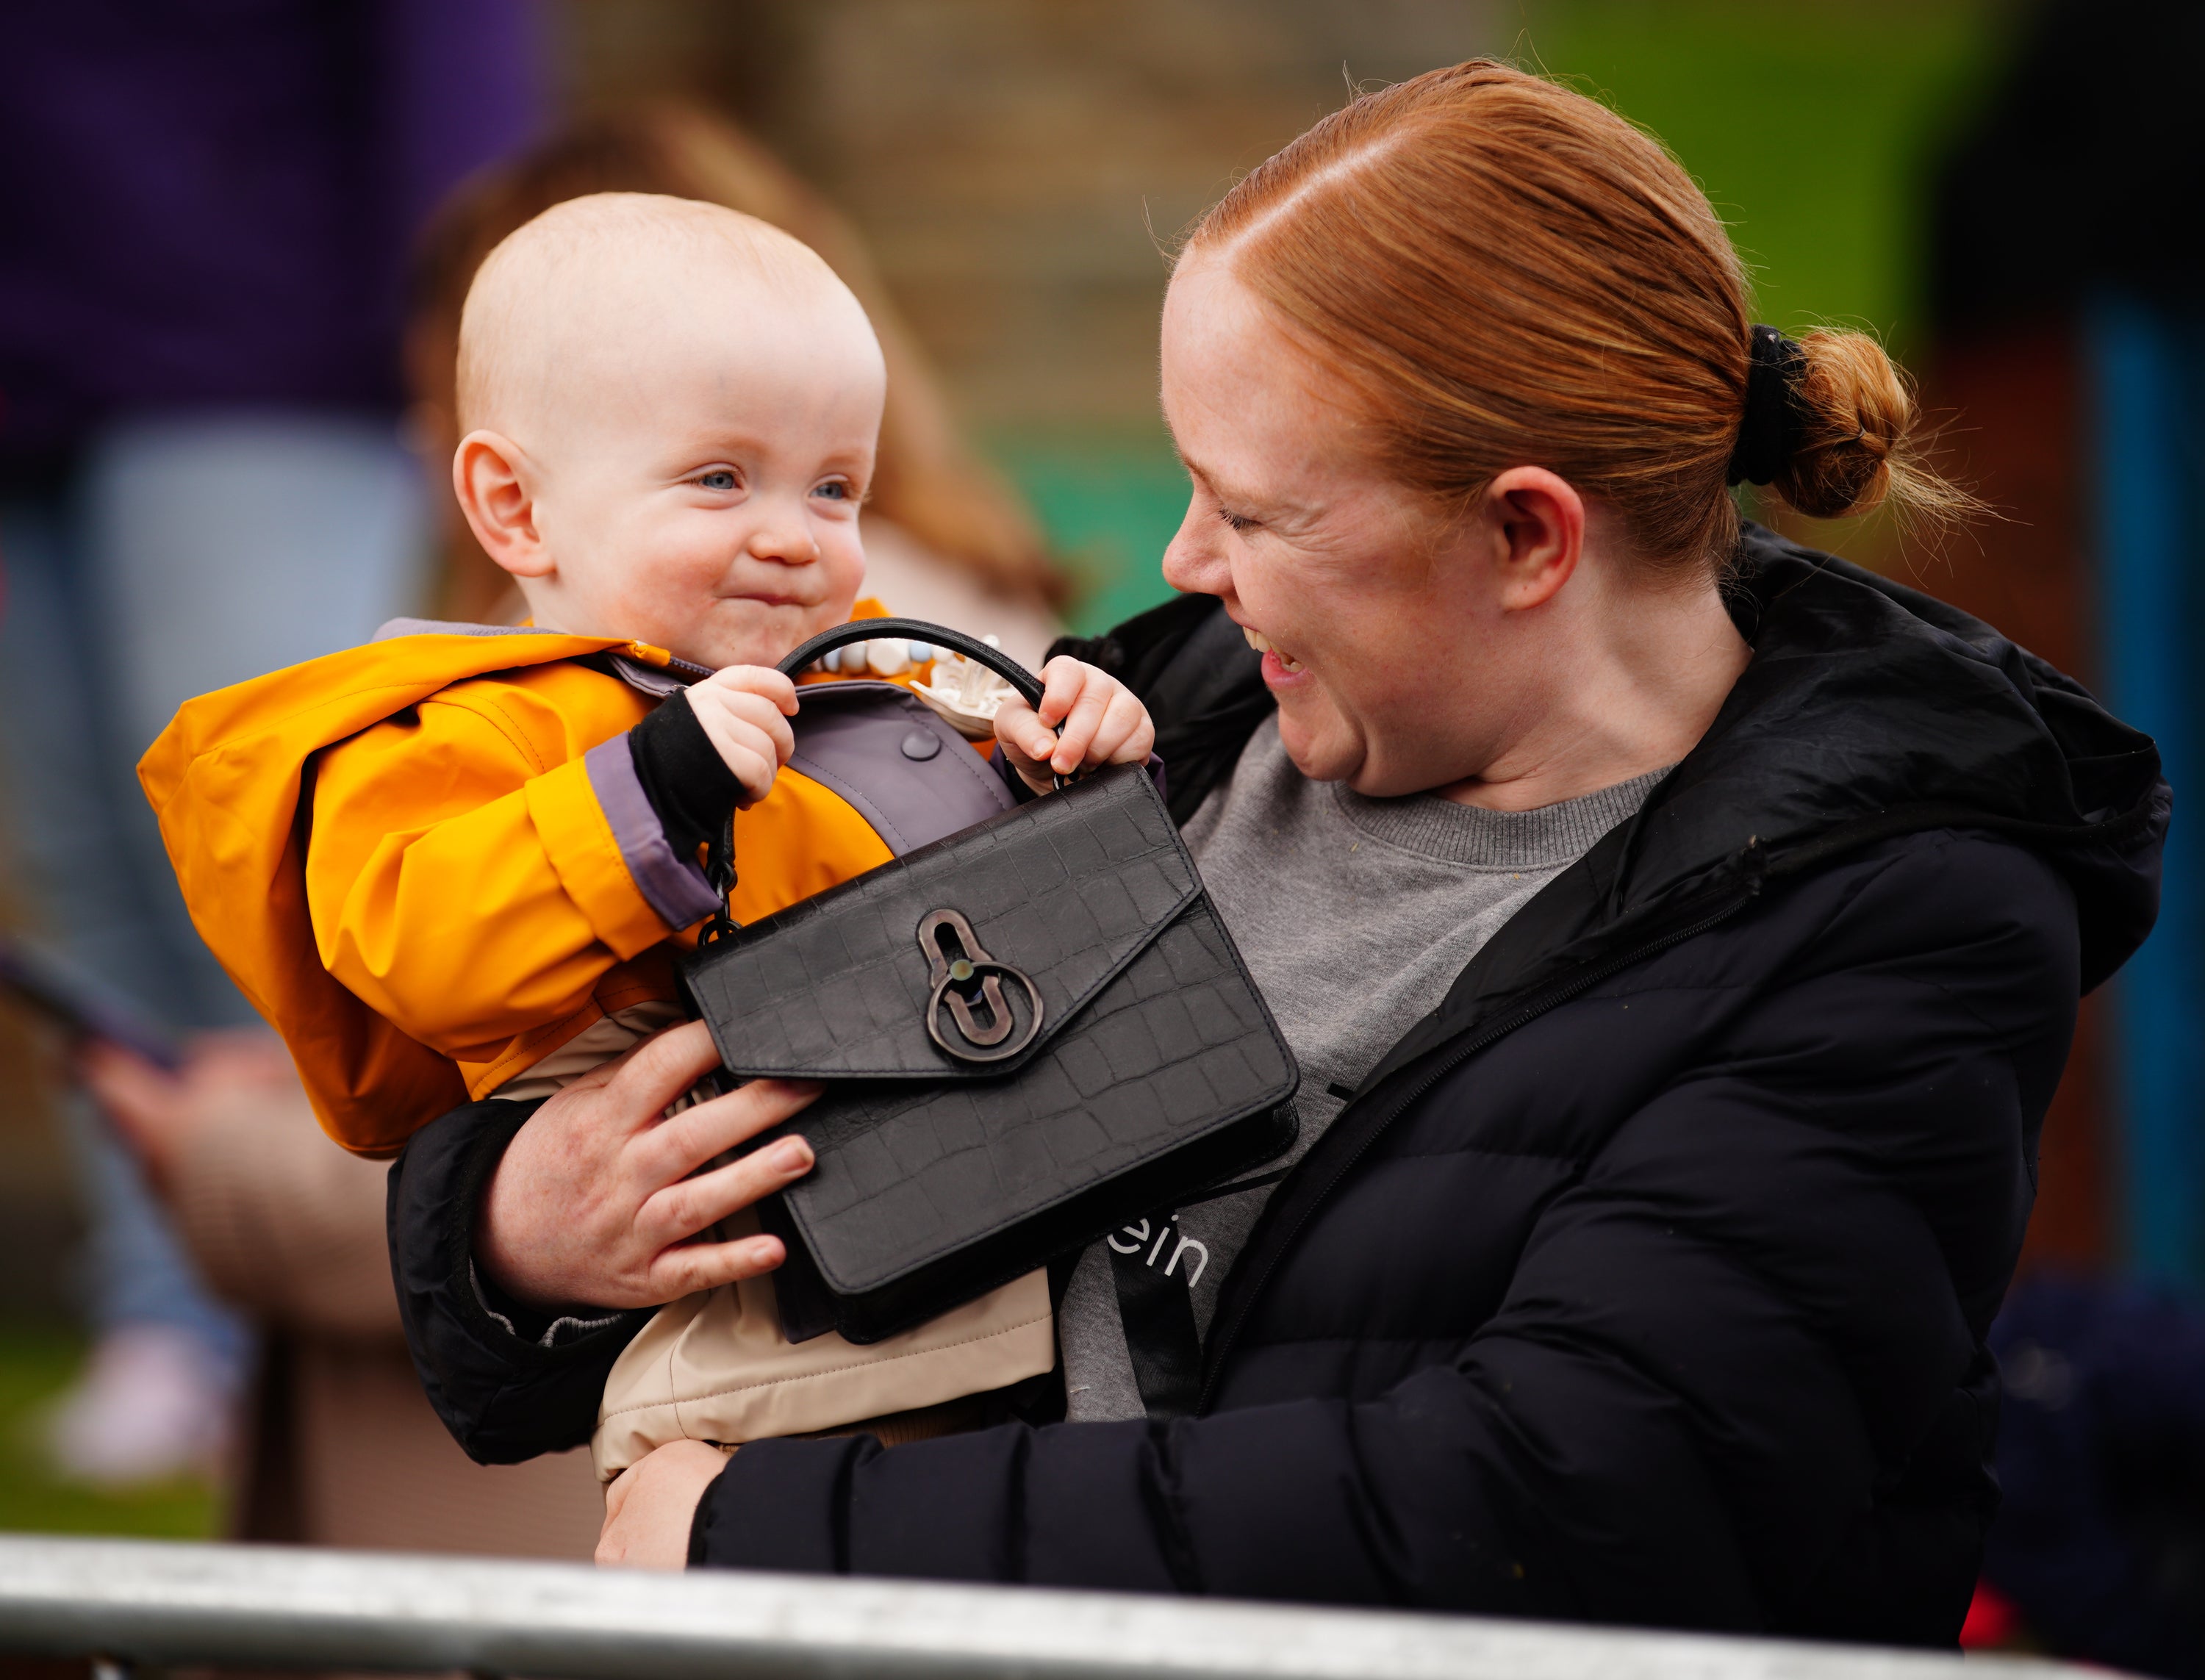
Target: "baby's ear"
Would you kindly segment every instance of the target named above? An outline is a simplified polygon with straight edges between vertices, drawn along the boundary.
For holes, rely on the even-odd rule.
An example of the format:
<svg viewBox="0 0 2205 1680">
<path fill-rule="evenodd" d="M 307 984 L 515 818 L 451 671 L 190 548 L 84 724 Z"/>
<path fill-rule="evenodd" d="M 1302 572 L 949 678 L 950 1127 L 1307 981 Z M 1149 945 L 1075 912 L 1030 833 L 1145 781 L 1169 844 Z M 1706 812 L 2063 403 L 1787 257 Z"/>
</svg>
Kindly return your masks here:
<svg viewBox="0 0 2205 1680">
<path fill-rule="evenodd" d="M 509 573 L 522 578 L 549 576 L 556 567 L 537 527 L 533 465 L 520 447 L 501 433 L 481 429 L 467 434 L 458 445 L 452 465 L 455 495 L 475 536 L 490 558 Z"/>
</svg>

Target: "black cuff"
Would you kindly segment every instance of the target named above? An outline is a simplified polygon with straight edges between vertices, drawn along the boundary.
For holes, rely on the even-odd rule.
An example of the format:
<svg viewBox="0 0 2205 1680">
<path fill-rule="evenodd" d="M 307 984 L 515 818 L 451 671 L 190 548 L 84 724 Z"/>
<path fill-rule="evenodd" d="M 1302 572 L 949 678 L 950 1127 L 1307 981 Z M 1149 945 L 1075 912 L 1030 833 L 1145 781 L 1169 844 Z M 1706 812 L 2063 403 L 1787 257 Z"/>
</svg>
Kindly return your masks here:
<svg viewBox="0 0 2205 1680">
<path fill-rule="evenodd" d="M 647 1309 L 581 1320 L 529 1320 L 527 1335 L 484 1294 L 472 1255 L 481 1194 L 504 1150 L 538 1105 L 492 1099 L 465 1105 L 415 1132 L 390 1170 L 388 1238 L 401 1325 L 430 1403 L 462 1448 L 479 1463 L 514 1463 L 588 1440 L 610 1368 L 651 1315 Z"/>
<path fill-rule="evenodd" d="M 478 1304 L 491 1321 L 510 1335 L 537 1346 L 551 1346 L 550 1331 L 561 1315 L 533 1309 L 507 1294 L 479 1265 L 471 1261 L 467 1282 Z"/>
<path fill-rule="evenodd" d="M 720 1476 L 709 1484 L 700 1496 L 692 1515 L 685 1559 L 686 1567 L 708 1566 L 709 1532 L 716 1491 L 728 1472 L 724 1467 Z"/>
<path fill-rule="evenodd" d="M 860 1434 L 814 1440 L 774 1439 L 743 1445 L 702 1494 L 691 1528 L 688 1561 L 692 1567 L 740 1568 L 789 1572 L 847 1574 L 849 1570 L 846 1511 L 853 1475 L 883 1450 L 875 1436 Z"/>
<path fill-rule="evenodd" d="M 717 840 L 744 790 L 738 778 L 727 767 L 696 715 L 686 691 L 672 695 L 627 732 L 628 746 L 636 775 L 677 858 L 693 857 L 698 846 Z"/>
</svg>

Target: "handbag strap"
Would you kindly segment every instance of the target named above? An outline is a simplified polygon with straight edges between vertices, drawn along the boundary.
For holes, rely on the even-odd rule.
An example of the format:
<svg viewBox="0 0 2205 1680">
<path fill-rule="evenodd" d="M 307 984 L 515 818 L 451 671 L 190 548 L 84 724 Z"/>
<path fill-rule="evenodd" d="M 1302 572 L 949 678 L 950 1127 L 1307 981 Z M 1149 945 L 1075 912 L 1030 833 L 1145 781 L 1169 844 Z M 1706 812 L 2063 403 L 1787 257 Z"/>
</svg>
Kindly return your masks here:
<svg viewBox="0 0 2205 1680">
<path fill-rule="evenodd" d="M 1177 1264 L 1180 1214 L 1184 1208 L 1271 1185 L 1286 1178 L 1288 1169 L 1281 1169 L 1235 1180 L 1180 1199 L 1175 1210 L 1154 1214 L 1140 1223 L 1141 1238 L 1128 1250 L 1120 1247 L 1119 1238 L 1132 1237 L 1136 1227 L 1130 1225 L 1106 1238 L 1120 1321 L 1137 1386 L 1148 1418 L 1155 1422 L 1193 1416 L 1199 1403 L 1204 1353 L 1192 1311 L 1191 1285 Z"/>
<path fill-rule="evenodd" d="M 1038 709 L 1044 690 L 1034 674 L 1000 650 L 964 632 L 921 620 L 897 618 L 852 620 L 823 632 L 803 643 L 777 665 L 782 674 L 793 677 L 826 653 L 854 643 L 879 639 L 906 639 L 948 649 L 983 665 L 1010 684 L 1030 705 Z"/>
<path fill-rule="evenodd" d="M 735 810 L 731 806 L 721 833 L 708 849 L 704 869 L 707 883 L 717 900 L 713 914 L 698 933 L 697 946 L 700 951 L 734 935 L 741 926 L 732 918 L 729 901 L 738 881 L 735 851 Z"/>
<path fill-rule="evenodd" d="M 1158 1422 L 1193 1416 L 1198 1404 L 1202 1374 L 1202 1351 L 1186 1279 L 1163 1269 L 1175 1256 L 1176 1214 L 1157 1225 L 1154 1217 L 1140 1225 L 1145 1238 L 1128 1251 L 1119 1248 L 1118 1238 L 1132 1235 L 1133 1226 L 1107 1238 L 1119 1314 L 1136 1383 L 1147 1417 Z M 1153 1229 L 1153 1243 L 1145 1237 Z"/>
</svg>

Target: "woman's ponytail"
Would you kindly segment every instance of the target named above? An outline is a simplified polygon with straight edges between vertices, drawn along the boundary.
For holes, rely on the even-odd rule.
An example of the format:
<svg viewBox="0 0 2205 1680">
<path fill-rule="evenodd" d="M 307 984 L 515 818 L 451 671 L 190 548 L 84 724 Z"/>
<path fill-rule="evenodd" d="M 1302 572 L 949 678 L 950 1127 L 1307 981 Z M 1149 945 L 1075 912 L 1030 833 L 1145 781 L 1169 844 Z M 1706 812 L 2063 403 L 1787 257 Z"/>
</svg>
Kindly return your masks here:
<svg viewBox="0 0 2205 1680">
<path fill-rule="evenodd" d="M 1943 478 L 1923 460 L 1920 415 L 1910 379 L 1872 337 L 1857 331 L 1816 329 L 1798 341 L 1788 383 L 1792 433 L 1789 450 L 1769 484 L 1786 504 L 1810 518 L 1836 519 L 1889 505 L 1903 521 L 1949 522 L 1982 511 L 1976 499 Z"/>
</svg>

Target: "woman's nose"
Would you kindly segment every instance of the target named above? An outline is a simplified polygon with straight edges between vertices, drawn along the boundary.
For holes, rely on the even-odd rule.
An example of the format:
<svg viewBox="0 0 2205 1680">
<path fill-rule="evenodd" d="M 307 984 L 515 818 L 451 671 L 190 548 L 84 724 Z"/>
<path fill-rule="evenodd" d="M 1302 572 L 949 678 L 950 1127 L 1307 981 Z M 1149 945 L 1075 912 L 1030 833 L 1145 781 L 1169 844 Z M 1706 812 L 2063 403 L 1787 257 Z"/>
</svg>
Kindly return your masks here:
<svg viewBox="0 0 2205 1680">
<path fill-rule="evenodd" d="M 1168 546 L 1162 560 L 1162 576 L 1170 587 L 1182 592 L 1224 595 L 1229 585 L 1229 569 L 1214 531 L 1215 519 L 1205 519 L 1197 508 L 1192 505 L 1181 525 Z"/>
</svg>

